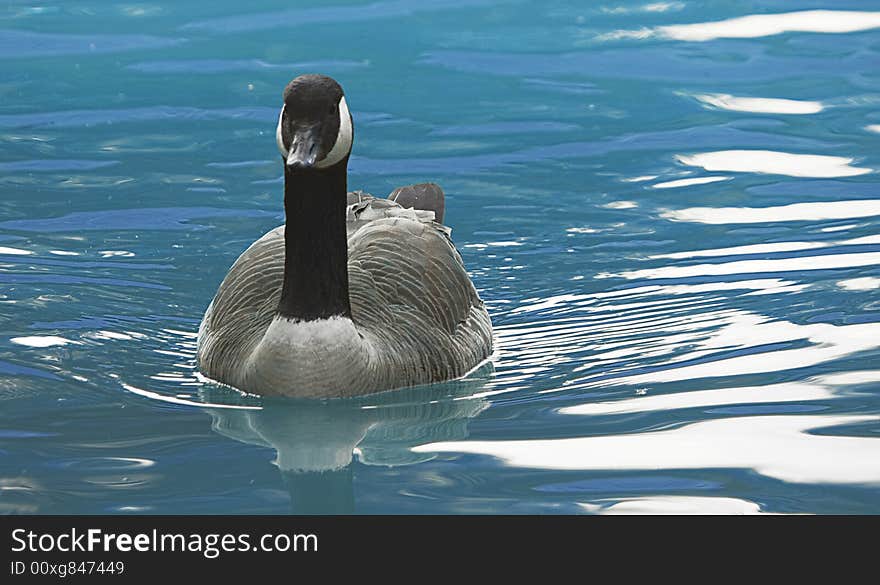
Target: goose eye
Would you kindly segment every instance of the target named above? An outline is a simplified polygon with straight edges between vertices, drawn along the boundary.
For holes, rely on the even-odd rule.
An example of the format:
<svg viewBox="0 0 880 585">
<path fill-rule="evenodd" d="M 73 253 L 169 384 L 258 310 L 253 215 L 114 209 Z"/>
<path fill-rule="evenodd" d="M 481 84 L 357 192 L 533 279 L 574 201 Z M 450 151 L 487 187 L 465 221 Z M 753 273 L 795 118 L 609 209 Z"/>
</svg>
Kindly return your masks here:
<svg viewBox="0 0 880 585">
<path fill-rule="evenodd" d="M 337 105 L 333 104 L 331 104 L 328 108 L 328 114 L 332 114 L 331 115 L 335 113 L 337 109 Z"/>
</svg>

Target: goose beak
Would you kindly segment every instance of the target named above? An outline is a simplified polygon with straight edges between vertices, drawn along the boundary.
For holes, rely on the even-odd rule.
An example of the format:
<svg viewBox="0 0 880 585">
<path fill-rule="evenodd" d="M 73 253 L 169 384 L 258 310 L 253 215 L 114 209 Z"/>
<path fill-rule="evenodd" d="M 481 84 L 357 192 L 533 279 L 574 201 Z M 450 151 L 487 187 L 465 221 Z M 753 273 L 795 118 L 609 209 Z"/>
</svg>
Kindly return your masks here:
<svg viewBox="0 0 880 585">
<path fill-rule="evenodd" d="M 292 170 L 305 170 L 314 168 L 317 158 L 317 153 L 320 140 L 319 128 L 317 126 L 298 131 L 295 135 L 286 159 L 286 165 Z"/>
</svg>

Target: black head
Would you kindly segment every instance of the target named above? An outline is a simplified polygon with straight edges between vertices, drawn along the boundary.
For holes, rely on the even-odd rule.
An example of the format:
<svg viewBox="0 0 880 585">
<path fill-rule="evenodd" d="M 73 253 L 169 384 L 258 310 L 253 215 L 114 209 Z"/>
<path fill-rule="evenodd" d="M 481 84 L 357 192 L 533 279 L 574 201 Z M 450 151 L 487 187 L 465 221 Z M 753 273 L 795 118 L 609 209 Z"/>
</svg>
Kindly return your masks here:
<svg viewBox="0 0 880 585">
<path fill-rule="evenodd" d="M 341 86 L 331 78 L 323 75 L 310 74 L 297 77 L 286 86 L 283 95 L 284 104 L 280 114 L 276 135 L 277 145 L 288 168 L 295 172 L 310 172 L 331 168 L 347 160 L 351 150 L 353 137 L 352 121 Z"/>
</svg>

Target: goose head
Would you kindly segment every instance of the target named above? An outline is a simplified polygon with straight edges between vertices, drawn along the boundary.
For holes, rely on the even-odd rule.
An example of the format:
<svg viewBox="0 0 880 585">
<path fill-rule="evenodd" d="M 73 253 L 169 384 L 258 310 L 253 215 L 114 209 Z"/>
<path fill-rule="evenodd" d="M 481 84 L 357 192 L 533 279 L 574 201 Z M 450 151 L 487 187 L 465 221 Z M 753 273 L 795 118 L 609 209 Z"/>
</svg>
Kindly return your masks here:
<svg viewBox="0 0 880 585">
<path fill-rule="evenodd" d="M 284 103 L 280 112 L 276 135 L 277 146 L 288 170 L 294 173 L 310 173 L 326 171 L 346 164 L 352 148 L 353 134 L 352 120 L 342 88 L 334 79 L 323 75 L 310 74 L 297 77 L 286 86 L 283 95 Z"/>
</svg>

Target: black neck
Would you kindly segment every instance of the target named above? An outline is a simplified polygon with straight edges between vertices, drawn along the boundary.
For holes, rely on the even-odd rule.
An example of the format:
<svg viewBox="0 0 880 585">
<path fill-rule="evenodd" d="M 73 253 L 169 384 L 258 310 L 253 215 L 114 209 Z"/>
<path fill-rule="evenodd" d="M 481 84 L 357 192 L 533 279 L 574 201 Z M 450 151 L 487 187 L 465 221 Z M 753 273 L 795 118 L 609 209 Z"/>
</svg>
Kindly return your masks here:
<svg viewBox="0 0 880 585">
<path fill-rule="evenodd" d="M 285 164 L 285 195 L 284 202 L 286 218 L 285 239 L 285 261 L 283 287 L 278 309 L 279 315 L 296 320 L 309 321 L 337 316 L 351 316 L 347 262 L 346 204 L 347 200 L 347 158 L 327 170 L 304 172 L 292 172 Z"/>
</svg>

